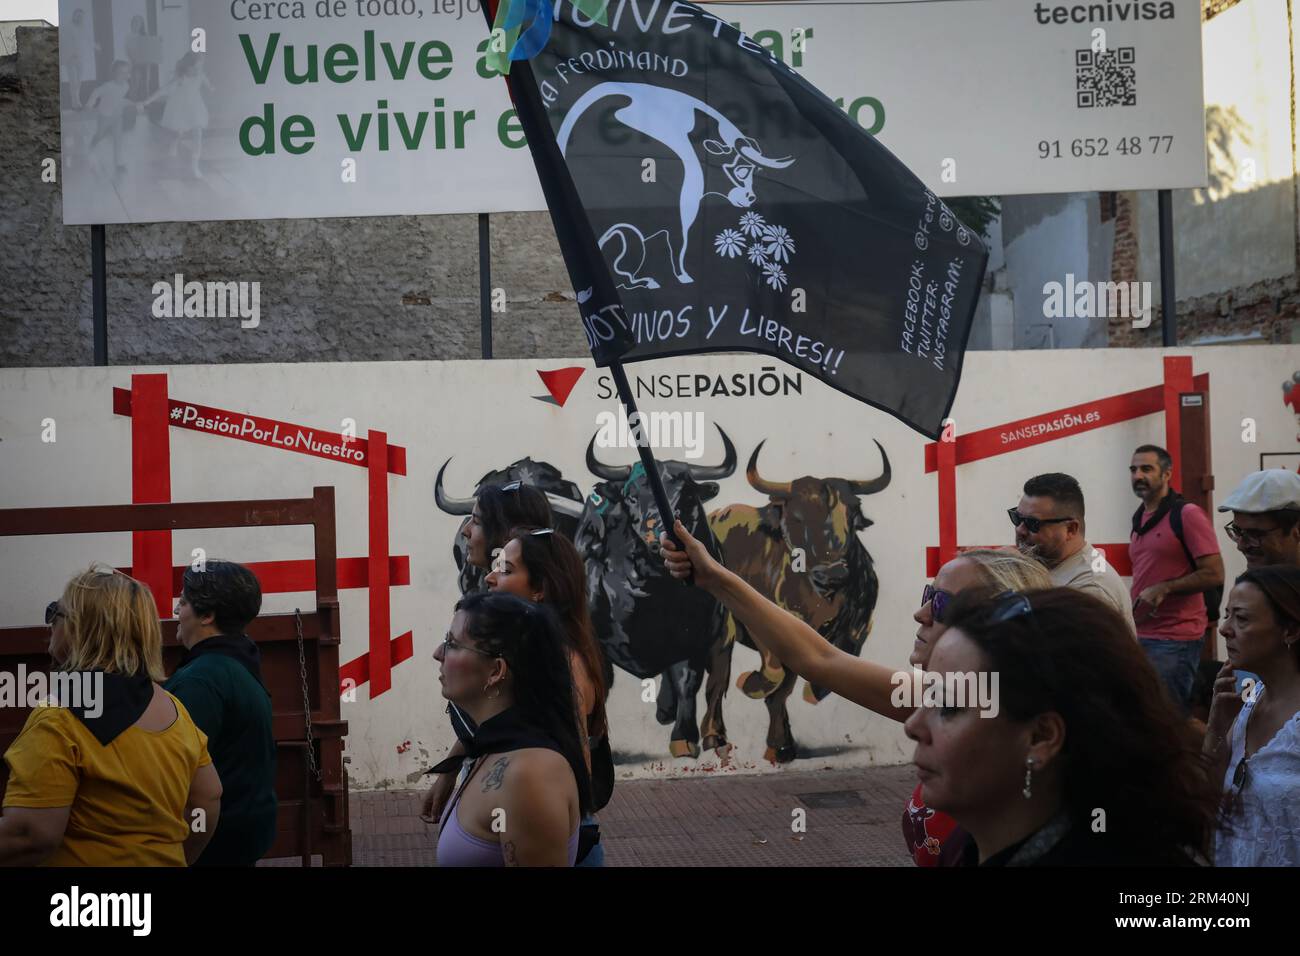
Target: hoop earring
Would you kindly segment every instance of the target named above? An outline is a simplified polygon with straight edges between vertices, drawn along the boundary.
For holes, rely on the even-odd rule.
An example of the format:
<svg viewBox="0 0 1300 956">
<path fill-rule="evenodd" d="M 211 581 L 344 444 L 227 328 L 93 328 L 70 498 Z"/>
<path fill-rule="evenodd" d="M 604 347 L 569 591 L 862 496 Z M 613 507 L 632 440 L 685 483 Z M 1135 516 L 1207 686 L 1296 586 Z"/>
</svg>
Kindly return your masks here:
<svg viewBox="0 0 1300 956">
<path fill-rule="evenodd" d="M 1031 799 L 1032 793 L 1032 778 L 1033 768 L 1035 761 L 1033 757 L 1026 758 L 1026 768 L 1024 784 L 1022 791 L 1022 795 L 1026 800 Z"/>
<path fill-rule="evenodd" d="M 499 698 L 500 694 L 500 687 L 490 683 L 485 685 L 484 692 L 487 697 L 487 699 L 492 700 Z M 495 690 L 495 693 L 490 693 L 491 690 Z"/>
</svg>

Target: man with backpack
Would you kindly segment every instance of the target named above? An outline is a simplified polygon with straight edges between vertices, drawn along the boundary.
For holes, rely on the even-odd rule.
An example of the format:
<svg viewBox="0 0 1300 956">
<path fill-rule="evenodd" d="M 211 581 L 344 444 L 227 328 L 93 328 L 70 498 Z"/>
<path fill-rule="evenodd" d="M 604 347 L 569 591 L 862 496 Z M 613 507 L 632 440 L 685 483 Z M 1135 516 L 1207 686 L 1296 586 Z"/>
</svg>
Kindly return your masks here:
<svg viewBox="0 0 1300 956">
<path fill-rule="evenodd" d="M 1130 465 L 1130 480 L 1134 491 L 1144 502 L 1133 515 L 1130 542 L 1133 612 L 1139 641 L 1176 704 L 1187 711 L 1206 633 L 1213 634 L 1222 595 L 1224 568 L 1215 532 L 1204 511 L 1182 498 L 1171 485 L 1172 459 L 1166 450 L 1156 445 L 1142 445 L 1135 450 Z"/>
</svg>

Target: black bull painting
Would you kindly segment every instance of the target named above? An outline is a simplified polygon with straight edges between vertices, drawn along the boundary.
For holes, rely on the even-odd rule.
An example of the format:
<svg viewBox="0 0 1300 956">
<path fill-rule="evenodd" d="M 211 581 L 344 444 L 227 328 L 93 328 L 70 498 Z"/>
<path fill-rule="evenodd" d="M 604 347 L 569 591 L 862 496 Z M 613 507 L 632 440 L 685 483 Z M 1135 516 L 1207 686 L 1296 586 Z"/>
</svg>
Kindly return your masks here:
<svg viewBox="0 0 1300 956">
<path fill-rule="evenodd" d="M 592 620 L 608 662 L 641 679 L 660 677 L 656 705 L 657 721 L 672 725 L 669 750 L 674 757 L 694 757 L 711 748 L 725 759 L 731 751 L 722 715 L 722 700 L 730 683 L 731 653 L 737 640 L 761 653 L 761 668 L 740 675 L 736 684 L 747 697 L 764 701 L 768 714 L 765 759 L 779 764 L 798 756 L 786 705 L 797 679 L 773 653 L 755 644 L 746 631 L 707 593 L 675 582 L 664 571 L 657 541 L 661 527 L 642 465 L 609 465 L 598 458 L 593 437 L 586 454 L 587 469 L 600 480 L 586 498 L 550 464 L 526 458 L 486 474 L 475 486 L 521 479 L 548 492 L 558 530 L 572 538 L 585 562 Z M 835 646 L 857 656 L 869 634 L 879 586 L 872 559 L 857 535 L 873 523 L 864 515 L 860 498 L 883 491 L 891 482 L 890 459 L 877 441 L 882 467 L 869 479 L 803 477 L 782 481 L 760 475 L 758 462 L 763 441 L 752 452 L 745 473 L 750 487 L 767 497 L 766 505 L 731 504 L 707 513 L 704 505 L 718 495 L 718 481 L 735 473 L 736 450 L 722 428 L 723 460 L 715 465 L 659 460 L 659 470 L 673 507 L 688 529 L 723 563 L 768 598 L 810 624 Z M 482 574 L 464 562 L 464 542 L 458 531 L 453 547 L 462 594 L 482 586 Z M 468 515 L 474 497 L 453 497 L 443 487 L 444 463 L 434 488 L 437 505 L 448 514 Z M 704 718 L 697 726 L 695 700 L 707 674 Z M 826 690 L 806 684 L 803 699 L 813 705 L 826 696 Z"/>
</svg>

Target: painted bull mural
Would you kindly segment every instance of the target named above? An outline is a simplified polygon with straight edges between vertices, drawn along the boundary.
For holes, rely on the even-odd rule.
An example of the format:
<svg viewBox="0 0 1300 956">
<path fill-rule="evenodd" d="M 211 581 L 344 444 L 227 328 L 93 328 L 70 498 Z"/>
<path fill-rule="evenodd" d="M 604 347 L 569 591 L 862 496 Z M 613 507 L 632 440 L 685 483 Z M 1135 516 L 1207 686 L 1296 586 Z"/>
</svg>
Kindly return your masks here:
<svg viewBox="0 0 1300 956">
<path fill-rule="evenodd" d="M 873 523 L 863 514 L 859 497 L 881 492 L 891 483 L 889 458 L 877 441 L 883 465 L 880 475 L 870 480 L 805 477 L 783 482 L 766 479 L 757 470 L 762 441 L 750 457 L 745 476 L 752 488 L 770 497 L 767 506 L 728 505 L 708 517 L 728 568 L 769 599 L 811 625 L 833 645 L 857 656 L 868 634 L 878 594 L 878 582 L 871 558 L 856 535 Z M 786 704 L 797 678 L 774 655 L 755 644 L 742 627 L 728 614 L 727 656 L 736 639 L 762 653 L 762 668 L 740 675 L 736 684 L 748 697 L 765 700 L 769 716 L 766 758 L 772 762 L 789 762 L 797 755 Z M 804 698 L 813 704 L 826 697 L 826 690 L 807 685 Z"/>
<path fill-rule="evenodd" d="M 677 281 L 684 284 L 694 281 L 685 269 L 690 232 L 705 196 L 719 196 L 740 209 L 755 204 L 754 177 L 758 168 L 783 169 L 795 162 L 792 157 L 776 158 L 765 156 L 758 143 L 706 102 L 676 90 L 643 83 L 603 82 L 592 87 L 571 106 L 556 135 L 561 153 L 566 155 L 576 123 L 598 103 L 612 97 L 627 102 L 612 114 L 616 121 L 665 145 L 681 162 L 682 172 L 677 225 L 646 235 L 637 223 L 619 222 L 609 227 L 598 241 L 603 251 L 608 244 L 613 248 L 612 264 L 622 289 L 658 289 L 662 283 L 651 274 L 641 274 L 646 265 L 648 241 L 662 234 L 667 242 L 672 271 Z M 707 179 L 717 168 L 726 180 L 716 185 L 725 191 L 712 190 Z M 720 168 L 710 164 L 708 156 L 725 158 Z M 702 137 L 694 132 L 703 123 L 706 132 Z"/>
<path fill-rule="evenodd" d="M 660 555 L 659 535 L 663 530 L 643 465 L 609 465 L 596 458 L 594 436 L 586 452 L 588 470 L 602 480 L 588 497 L 574 539 L 586 565 L 589 600 L 594 626 L 608 660 L 641 679 L 662 674 L 655 713 L 660 724 L 673 724 L 669 749 L 674 757 L 699 756 L 702 730 L 704 748 L 728 752 L 721 706 L 729 678 L 729 654 L 726 644 L 726 610 L 702 589 L 687 587 L 667 574 Z M 723 462 L 710 467 L 675 461 L 657 462 L 672 507 L 692 534 L 718 558 L 719 546 L 710 529 L 704 505 L 718 494 L 717 480 L 733 475 L 738 461 L 734 445 L 719 426 L 724 448 Z M 707 670 L 706 711 L 702 728 L 696 725 L 696 698 Z"/>
<path fill-rule="evenodd" d="M 459 585 L 462 594 L 481 589 L 487 574 L 481 569 L 470 565 L 466 559 L 466 541 L 462 534 L 479 489 L 485 485 L 506 483 L 517 480 L 536 487 L 546 493 L 553 514 L 556 529 L 572 539 L 583 509 L 583 495 L 576 484 L 563 478 L 561 472 L 549 463 L 525 457 L 504 468 L 488 472 L 476 483 L 473 495 L 465 498 L 452 497 L 445 491 L 443 481 L 450 459 L 440 468 L 435 483 L 435 501 L 440 510 L 448 514 L 466 516 L 458 527 L 453 544 L 453 556 L 459 570 Z"/>
</svg>

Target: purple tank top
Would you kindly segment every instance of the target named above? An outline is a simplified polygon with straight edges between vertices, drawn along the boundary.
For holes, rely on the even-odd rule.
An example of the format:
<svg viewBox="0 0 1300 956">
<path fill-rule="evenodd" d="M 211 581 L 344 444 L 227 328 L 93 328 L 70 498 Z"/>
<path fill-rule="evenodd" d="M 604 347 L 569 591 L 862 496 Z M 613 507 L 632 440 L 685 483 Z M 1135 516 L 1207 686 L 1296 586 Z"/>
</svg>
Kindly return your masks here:
<svg viewBox="0 0 1300 956">
<path fill-rule="evenodd" d="M 457 809 L 460 796 L 459 792 L 445 811 L 442 819 L 443 825 L 437 845 L 437 866 L 442 867 L 505 867 L 500 844 L 469 834 L 459 823 Z M 568 842 L 568 866 L 573 867 L 576 862 L 580 834 L 576 830 Z"/>
</svg>

